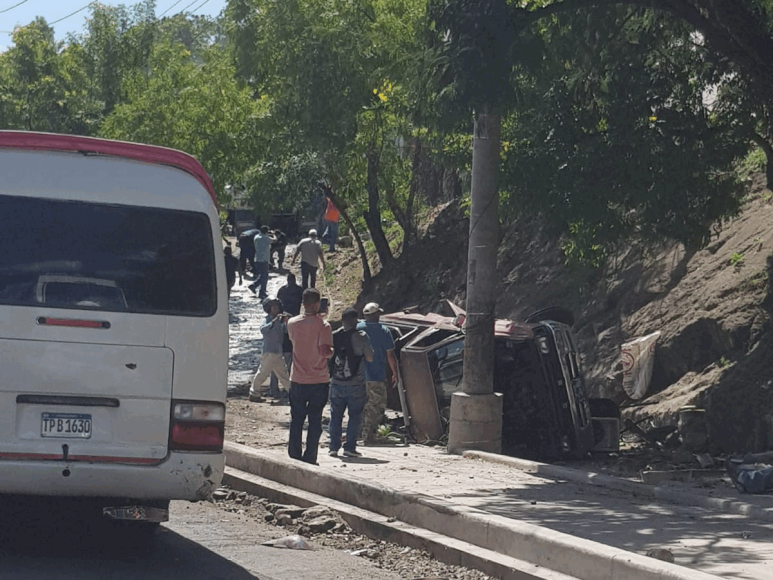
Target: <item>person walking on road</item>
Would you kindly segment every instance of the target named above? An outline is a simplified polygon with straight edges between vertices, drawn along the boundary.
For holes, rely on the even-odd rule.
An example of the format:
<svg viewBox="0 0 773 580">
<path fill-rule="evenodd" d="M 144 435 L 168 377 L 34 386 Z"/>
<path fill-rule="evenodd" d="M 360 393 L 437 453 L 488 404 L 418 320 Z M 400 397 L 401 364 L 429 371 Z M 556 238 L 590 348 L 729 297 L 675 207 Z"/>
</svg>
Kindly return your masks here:
<svg viewBox="0 0 773 580">
<path fill-rule="evenodd" d="M 323 237 L 329 244 L 329 248 L 330 252 L 336 252 L 335 246 L 338 236 L 340 212 L 329 196 L 327 199 L 327 205 L 324 217 L 325 229 L 323 233 Z"/>
<path fill-rule="evenodd" d="M 254 239 L 255 257 L 254 256 L 255 280 L 248 288 L 255 294 L 257 286 L 260 286 L 259 298 L 264 299 L 268 296 L 266 291 L 269 274 L 269 268 L 271 257 L 271 245 L 275 240 L 269 234 L 269 227 L 264 225 Z"/>
<path fill-rule="evenodd" d="M 370 302 L 362 309 L 366 320 L 358 324 L 357 329 L 365 332 L 369 339 L 374 353 L 372 362 L 366 362 L 365 367 L 367 396 L 368 400 L 363 415 L 363 425 L 362 430 L 364 445 L 369 445 L 375 442 L 376 432 L 386 409 L 387 401 L 387 379 L 386 368 L 387 362 L 392 372 L 392 383 L 396 383 L 398 375 L 397 362 L 394 351 L 395 345 L 391 334 L 387 328 L 379 322 L 382 310 L 377 303 Z"/>
<path fill-rule="evenodd" d="M 264 308 L 267 312 L 267 317 L 260 330 L 263 336 L 263 350 L 259 368 L 252 381 L 248 399 L 253 402 L 263 402 L 260 393 L 260 388 L 265 380 L 274 372 L 284 388 L 290 390 L 290 381 L 285 360 L 283 356 L 283 343 L 286 331 L 286 322 L 288 317 L 281 314 L 281 302 L 275 299 L 269 299 L 264 302 Z"/>
<path fill-rule="evenodd" d="M 302 289 L 313 288 L 316 286 L 316 276 L 320 261 L 324 270 L 326 266 L 321 242 L 318 239 L 317 232 L 314 228 L 309 231 L 309 237 L 303 239 L 297 246 L 290 264 L 294 264 L 299 254 L 301 255 L 301 263 Z"/>
<path fill-rule="evenodd" d="M 279 289 L 277 293 L 277 298 L 282 301 L 284 307 L 284 311 L 294 316 L 300 314 L 302 300 L 303 288 L 297 284 L 296 277 L 293 273 L 288 273 L 286 278 L 287 284 Z"/>
<path fill-rule="evenodd" d="M 331 327 L 319 313 L 321 296 L 318 290 L 311 288 L 303 291 L 303 313 L 290 319 L 287 324 L 288 332 L 293 348 L 290 391 L 289 398 L 291 414 L 288 447 L 289 457 L 313 464 L 317 464 L 319 442 L 322 431 L 322 412 L 328 399 L 330 378 L 327 360 L 333 356 L 333 340 Z M 308 428 L 305 452 L 302 448 L 302 435 L 304 422 L 308 417 Z"/>
<path fill-rule="evenodd" d="M 241 270 L 239 266 L 239 260 L 232 255 L 232 249 L 230 245 L 224 247 L 226 276 L 227 281 L 228 293 L 229 299 L 230 297 L 231 290 L 236 282 L 237 272 L 239 277 L 239 285 L 243 283 Z"/>
<path fill-rule="evenodd" d="M 261 231 L 257 229 L 250 229 L 240 234 L 237 241 L 238 246 L 240 250 L 239 259 L 240 268 L 242 275 L 246 274 L 248 261 L 254 278 L 255 274 L 255 267 L 254 258 L 255 254 L 254 237 Z"/>
<path fill-rule="evenodd" d="M 373 350 L 364 331 L 357 330 L 358 316 L 356 309 L 348 308 L 342 314 L 342 327 L 333 333 L 334 354 L 330 361 L 330 371 L 331 377 L 330 396 L 331 418 L 329 429 L 330 438 L 329 449 L 329 456 L 337 456 L 342 442 L 342 426 L 344 411 L 348 411 L 348 420 L 343 453 L 344 457 L 358 457 L 362 455 L 356 449 L 356 441 L 359 435 L 362 413 L 368 400 L 365 382 L 365 362 L 373 362 Z"/>
<path fill-rule="evenodd" d="M 271 245 L 271 266 L 273 269 L 273 257 L 275 252 L 277 255 L 276 269 L 280 271 L 284 270 L 285 253 L 287 244 L 287 237 L 285 233 L 280 230 L 276 229 L 273 233 L 275 240 Z"/>
</svg>

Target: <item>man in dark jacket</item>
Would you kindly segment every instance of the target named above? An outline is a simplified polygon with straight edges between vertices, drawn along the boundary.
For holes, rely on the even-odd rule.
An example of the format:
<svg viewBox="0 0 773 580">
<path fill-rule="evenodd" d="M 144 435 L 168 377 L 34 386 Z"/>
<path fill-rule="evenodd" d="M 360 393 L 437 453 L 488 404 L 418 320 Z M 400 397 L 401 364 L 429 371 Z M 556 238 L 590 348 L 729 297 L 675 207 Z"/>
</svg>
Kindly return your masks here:
<svg viewBox="0 0 773 580">
<path fill-rule="evenodd" d="M 240 269 L 243 274 L 245 274 L 248 260 L 254 277 L 255 275 L 255 266 L 254 259 L 255 255 L 254 238 L 259 232 L 260 230 L 256 229 L 252 229 L 241 233 L 238 238 L 237 243 L 240 249 L 239 261 L 240 265 Z"/>
<path fill-rule="evenodd" d="M 287 284 L 279 289 L 277 293 L 277 297 L 283 304 L 284 311 L 294 316 L 299 316 L 302 302 L 303 288 L 297 283 L 295 274 L 287 273 Z"/>
<path fill-rule="evenodd" d="M 284 269 L 285 254 L 287 243 L 287 237 L 285 233 L 278 229 L 274 231 L 274 236 L 277 240 L 271 244 L 271 256 L 272 268 L 274 267 L 280 271 Z M 276 266 L 273 265 L 274 252 L 277 256 L 277 261 Z"/>
</svg>

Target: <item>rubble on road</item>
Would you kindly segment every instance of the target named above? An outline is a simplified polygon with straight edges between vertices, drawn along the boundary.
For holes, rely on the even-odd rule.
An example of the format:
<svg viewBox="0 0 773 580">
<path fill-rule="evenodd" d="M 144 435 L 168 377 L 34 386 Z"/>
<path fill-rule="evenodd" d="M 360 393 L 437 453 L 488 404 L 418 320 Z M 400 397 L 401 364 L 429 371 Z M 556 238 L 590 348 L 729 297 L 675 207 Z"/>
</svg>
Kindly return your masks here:
<svg viewBox="0 0 773 580">
<path fill-rule="evenodd" d="M 273 542 L 297 535 L 305 539 L 313 539 L 315 544 L 334 548 L 347 552 L 352 556 L 369 559 L 377 567 L 395 572 L 406 578 L 427 578 L 447 580 L 493 580 L 489 576 L 477 570 L 445 564 L 431 557 L 428 552 L 383 541 L 374 540 L 353 531 L 337 512 L 325 506 L 304 507 L 276 503 L 247 493 L 221 487 L 213 493 L 213 502 L 222 509 L 282 528 L 283 536 Z"/>
</svg>

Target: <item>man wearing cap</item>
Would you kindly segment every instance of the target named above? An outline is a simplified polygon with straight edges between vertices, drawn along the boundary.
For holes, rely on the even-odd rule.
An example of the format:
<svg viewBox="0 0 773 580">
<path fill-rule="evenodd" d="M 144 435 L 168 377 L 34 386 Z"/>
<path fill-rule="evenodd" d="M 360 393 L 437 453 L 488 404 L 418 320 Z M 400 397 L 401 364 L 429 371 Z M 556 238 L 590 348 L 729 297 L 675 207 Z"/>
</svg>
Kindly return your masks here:
<svg viewBox="0 0 773 580">
<path fill-rule="evenodd" d="M 304 290 L 302 298 L 304 313 L 289 319 L 287 324 L 289 336 L 293 346 L 293 352 L 289 398 L 291 414 L 288 448 L 289 457 L 316 465 L 320 437 L 322 432 L 322 412 L 327 401 L 330 379 L 328 364 L 328 359 L 333 356 L 333 340 L 331 328 L 319 313 L 321 298 L 318 290 L 312 288 Z M 303 425 L 307 417 L 309 422 L 305 451 L 303 451 L 302 440 Z"/>
<path fill-rule="evenodd" d="M 343 445 L 343 456 L 348 457 L 358 457 L 362 455 L 356 450 L 356 441 L 359 435 L 362 413 L 367 401 L 365 370 L 365 363 L 373 361 L 373 350 L 364 331 L 357 330 L 358 314 L 354 308 L 347 308 L 342 314 L 342 327 L 333 334 L 334 354 L 330 361 L 331 384 L 330 395 L 331 419 L 329 429 L 330 438 L 329 449 L 329 456 L 337 456 L 342 443 L 342 425 L 344 412 L 348 410 L 348 420 L 346 434 L 346 440 Z"/>
<path fill-rule="evenodd" d="M 261 328 L 261 332 L 263 336 L 263 351 L 261 357 L 259 369 L 253 379 L 249 394 L 249 400 L 253 402 L 261 402 L 260 387 L 272 372 L 276 375 L 284 388 L 290 390 L 290 380 L 282 350 L 286 326 L 287 317 L 281 315 L 282 305 L 278 299 L 267 299 L 264 303 L 264 309 L 267 313 L 265 321 Z"/>
<path fill-rule="evenodd" d="M 295 251 L 291 263 L 294 264 L 299 254 L 301 255 L 301 264 L 302 286 L 304 290 L 308 288 L 314 288 L 316 284 L 316 276 L 320 261 L 324 270 L 326 266 L 321 242 L 317 239 L 317 230 L 311 229 L 308 237 L 300 241 Z"/>
<path fill-rule="evenodd" d="M 394 351 L 395 345 L 391 334 L 387 328 L 379 322 L 380 315 L 383 311 L 377 303 L 370 302 L 363 309 L 365 321 L 358 324 L 357 329 L 365 332 L 369 339 L 374 353 L 372 362 L 365 362 L 366 386 L 368 400 L 363 415 L 363 424 L 362 433 L 365 446 L 374 443 L 377 430 L 387 406 L 387 382 L 386 368 L 387 362 L 392 370 L 392 383 L 397 382 L 398 372 L 397 363 Z"/>
</svg>

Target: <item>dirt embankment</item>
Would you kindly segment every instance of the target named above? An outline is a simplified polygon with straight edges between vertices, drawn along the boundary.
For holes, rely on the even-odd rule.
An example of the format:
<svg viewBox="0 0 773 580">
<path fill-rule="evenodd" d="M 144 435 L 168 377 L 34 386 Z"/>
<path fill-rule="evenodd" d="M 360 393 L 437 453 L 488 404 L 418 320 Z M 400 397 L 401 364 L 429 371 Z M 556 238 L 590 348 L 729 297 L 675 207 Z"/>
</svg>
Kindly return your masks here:
<svg viewBox="0 0 773 580">
<path fill-rule="evenodd" d="M 615 254 L 602 271 L 566 266 L 559 241 L 545 236 L 533 222 L 504 224 L 498 266 L 500 277 L 497 311 L 499 317 L 523 319 L 532 312 L 550 306 L 563 306 L 574 310 L 577 320 L 575 328 L 592 394 L 610 397 L 630 406 L 622 388 L 621 343 L 660 330 L 651 389 L 645 398 L 626 412 L 636 418 L 650 416 L 659 424 L 675 424 L 679 407 L 695 403 L 708 410 L 710 435 L 715 452 L 747 451 L 773 447 L 773 357 L 768 355 L 773 345 L 771 273 L 773 269 L 773 203 L 760 175 L 751 182 L 745 210 L 736 218 L 724 224 L 704 249 L 690 254 L 677 243 L 656 249 L 631 246 Z M 465 295 L 468 220 L 455 203 L 443 207 L 416 245 L 389 268 L 376 274 L 372 291 L 357 298 L 358 306 L 375 299 L 390 311 L 417 304 L 429 310 L 441 298 L 450 298 L 463 306 Z M 352 297 L 353 269 L 360 268 L 352 249 L 337 256 L 328 286 L 335 297 L 336 279 L 346 280 L 347 302 Z"/>
</svg>

